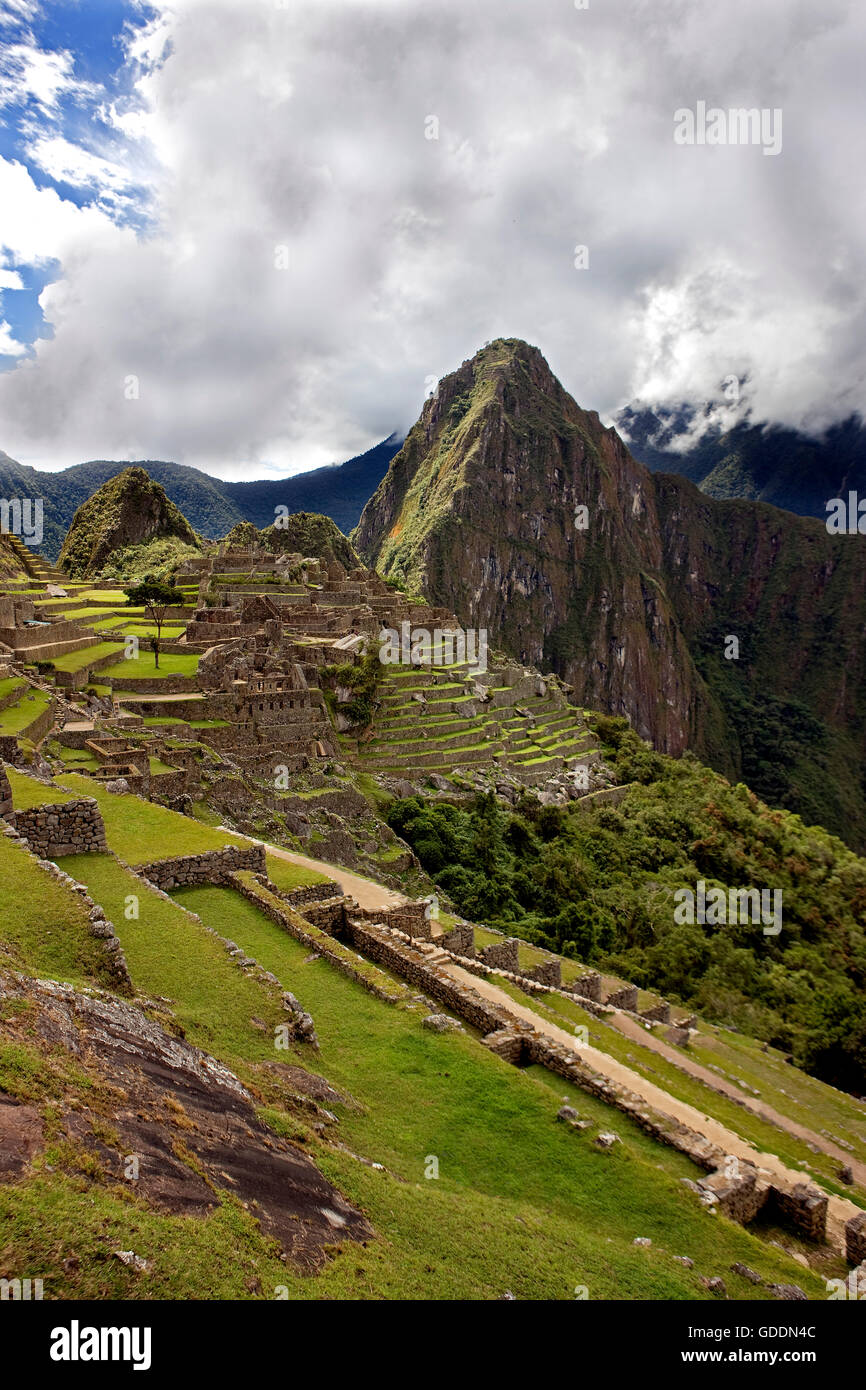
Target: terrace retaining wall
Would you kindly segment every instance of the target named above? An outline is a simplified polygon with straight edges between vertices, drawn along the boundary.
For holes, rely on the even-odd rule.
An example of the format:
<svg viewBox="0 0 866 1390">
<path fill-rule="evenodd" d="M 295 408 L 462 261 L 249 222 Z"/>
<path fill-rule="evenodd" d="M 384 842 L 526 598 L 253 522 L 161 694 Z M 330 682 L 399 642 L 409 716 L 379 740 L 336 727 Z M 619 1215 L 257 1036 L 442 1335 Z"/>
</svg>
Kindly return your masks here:
<svg viewBox="0 0 866 1390">
<path fill-rule="evenodd" d="M 135 871 L 164 892 L 182 886 L 201 883 L 224 884 L 228 882 L 232 874 L 241 869 L 251 870 L 256 873 L 266 874 L 266 864 L 265 851 L 263 845 L 254 845 L 244 848 L 227 844 L 223 849 L 157 861 L 138 866 Z"/>
<path fill-rule="evenodd" d="M 39 857 L 49 859 L 80 853 L 105 853 L 107 849 L 104 823 L 96 801 L 92 797 L 58 803 L 47 803 L 25 810 L 12 811 L 6 818 Z"/>
</svg>

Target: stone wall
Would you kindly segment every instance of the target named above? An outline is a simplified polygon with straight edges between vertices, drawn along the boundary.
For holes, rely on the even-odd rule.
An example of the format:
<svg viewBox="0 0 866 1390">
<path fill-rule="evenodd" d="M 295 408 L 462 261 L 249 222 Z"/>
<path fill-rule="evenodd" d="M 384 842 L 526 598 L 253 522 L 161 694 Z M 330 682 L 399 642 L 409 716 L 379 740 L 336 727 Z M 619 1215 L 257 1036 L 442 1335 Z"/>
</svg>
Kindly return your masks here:
<svg viewBox="0 0 866 1390">
<path fill-rule="evenodd" d="M 578 995 L 595 1003 L 602 1003 L 602 976 L 597 972 L 592 971 L 574 981 L 561 985 L 564 991 Z"/>
<path fill-rule="evenodd" d="M 0 738 L 0 759 L 5 762 L 10 764 L 15 765 L 21 762 L 21 753 L 18 746 L 17 736 L 13 735 L 2 735 Z"/>
<path fill-rule="evenodd" d="M 810 1240 L 821 1241 L 825 1237 L 828 1202 L 828 1197 L 807 1183 L 798 1183 L 787 1191 L 775 1185 L 769 1189 L 768 1210 L 777 1216 L 783 1224 L 793 1228 Z"/>
<path fill-rule="evenodd" d="M 855 1265 L 861 1264 L 866 1258 L 866 1212 L 862 1212 L 848 1220 L 845 1227 L 846 1249 L 846 1256 L 849 1262 Z"/>
<path fill-rule="evenodd" d="M 524 1065 L 531 1060 L 530 1052 L 526 1038 L 520 1031 L 509 1027 L 504 1027 L 482 1038 L 483 1045 L 487 1047 L 503 1060 L 512 1065 L 519 1066 Z"/>
<path fill-rule="evenodd" d="M 322 903 L 334 897 L 342 897 L 342 890 L 339 884 L 332 880 L 328 879 L 322 882 L 285 892 L 275 889 L 279 897 L 294 907 L 298 908 L 308 903 Z"/>
<path fill-rule="evenodd" d="M 0 765 L 0 818 L 7 818 L 13 809 L 12 793 L 8 777 L 4 768 Z"/>
<path fill-rule="evenodd" d="M 704 1193 L 712 1197 L 713 1201 L 725 1215 L 743 1225 L 750 1223 L 766 1203 L 768 1196 L 768 1185 L 758 1182 L 757 1173 L 753 1165 L 744 1163 L 739 1165 L 735 1176 L 729 1176 L 722 1167 L 700 1181 L 699 1186 Z"/>
<path fill-rule="evenodd" d="M 493 943 L 481 949 L 479 953 L 479 959 L 487 966 L 519 973 L 520 969 L 518 951 L 518 943 L 513 937 L 500 942 Z"/>
<path fill-rule="evenodd" d="M 112 690 L 120 692 L 129 691 L 140 693 L 171 694 L 196 693 L 199 688 L 196 676 L 192 675 L 171 674 L 166 676 L 149 678 L 132 676 L 126 677 L 111 677 Z M 89 668 L 91 671 L 97 669 L 95 665 Z M 115 664 L 120 664 L 116 659 Z"/>
<path fill-rule="evenodd" d="M 149 782 L 149 799 L 156 801 L 173 801 L 187 793 L 193 793 L 199 788 L 199 779 L 184 769 L 171 772 L 151 775 Z"/>
<path fill-rule="evenodd" d="M 433 940 L 432 923 L 426 916 L 427 904 L 423 901 L 416 901 L 381 910 L 357 909 L 356 916 L 377 921 L 387 920 L 389 924 L 410 936 L 422 940 L 429 941 Z"/>
<path fill-rule="evenodd" d="M 528 972 L 527 978 L 549 986 L 557 988 L 561 988 L 561 965 L 559 960 L 553 959 L 541 963 Z"/>
<path fill-rule="evenodd" d="M 619 1008 L 633 1012 L 637 1010 L 639 992 L 637 986 L 627 985 L 612 993 L 604 1002 L 608 1007 Z"/>
<path fill-rule="evenodd" d="M 314 903 L 308 903 L 303 909 L 302 914 L 308 922 L 331 935 L 337 937 L 342 933 L 344 922 L 344 908 L 342 896 L 331 901 L 322 901 Z"/>
<path fill-rule="evenodd" d="M 472 959 L 476 954 L 474 940 L 474 928 L 469 924 L 458 924 L 452 931 L 442 936 L 437 942 L 442 948 L 455 954 Z"/>
<path fill-rule="evenodd" d="M 649 1021 L 657 1021 L 665 1024 L 670 1022 L 671 1009 L 669 1003 L 663 1002 L 641 1012 L 641 1017 Z"/>
<path fill-rule="evenodd" d="M 107 851 L 104 823 L 96 801 L 92 797 L 58 803 L 48 803 L 26 810 L 13 811 L 7 818 L 35 853 L 46 860 L 78 853 L 103 853 Z"/>
<path fill-rule="evenodd" d="M 447 972 L 432 966 L 416 948 L 396 936 L 384 925 L 366 921 L 352 911 L 346 915 L 346 933 L 352 944 L 368 958 L 397 974 L 459 1015 L 485 1035 L 513 1026 L 515 1021 L 511 1014 L 492 1001 L 486 1000 L 473 989 L 452 978 Z"/>
<path fill-rule="evenodd" d="M 245 869 L 261 874 L 266 874 L 266 862 L 265 849 L 261 844 L 242 848 L 231 844 L 219 850 L 157 861 L 137 867 L 136 872 L 147 879 L 150 883 L 164 891 L 185 885 L 205 883 L 225 884 L 236 870 Z"/>
</svg>

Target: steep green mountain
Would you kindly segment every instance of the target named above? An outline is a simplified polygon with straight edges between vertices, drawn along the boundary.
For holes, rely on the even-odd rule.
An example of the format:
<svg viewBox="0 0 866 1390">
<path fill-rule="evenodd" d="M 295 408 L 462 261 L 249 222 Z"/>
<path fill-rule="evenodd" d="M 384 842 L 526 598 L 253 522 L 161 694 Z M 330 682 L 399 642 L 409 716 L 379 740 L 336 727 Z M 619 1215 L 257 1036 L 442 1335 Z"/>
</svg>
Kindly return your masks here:
<svg viewBox="0 0 866 1390">
<path fill-rule="evenodd" d="M 102 485 L 76 512 L 60 553 L 59 566 L 74 579 L 89 576 L 121 560 L 120 552 L 174 539 L 188 550 L 201 548 L 198 538 L 181 512 L 168 498 L 160 485 L 152 480 L 144 469 L 133 466 Z M 164 559 L 164 544 L 159 551 L 160 560 Z M 146 565 L 146 559 L 139 554 L 139 562 Z"/>
<path fill-rule="evenodd" d="M 252 545 L 263 545 L 273 553 L 298 553 L 306 557 L 316 557 L 329 563 L 338 562 L 350 569 L 360 565 L 360 560 L 351 544 L 330 518 L 326 516 L 303 512 L 281 518 L 281 522 L 260 530 L 249 522 L 244 522 L 233 528 L 224 539 L 228 544 L 240 548 Z"/>
<path fill-rule="evenodd" d="M 141 460 L 135 465 L 144 468 L 201 535 L 217 539 L 245 519 L 262 528 L 273 523 L 277 507 L 286 506 L 291 513 L 306 511 L 328 515 L 345 531 L 351 530 L 401 444 L 393 436 L 363 454 L 338 465 L 321 468 L 284 479 L 229 483 L 194 468 L 165 461 Z M 0 497 L 43 498 L 44 534 L 39 550 L 52 561 L 58 556 L 75 511 L 102 485 L 131 465 L 116 461 L 90 461 L 53 474 L 20 464 L 0 450 Z"/>
<path fill-rule="evenodd" d="M 742 423 L 726 433 L 711 429 L 695 444 L 682 451 L 675 444 L 695 422 L 694 412 L 685 406 L 678 411 L 665 412 L 628 408 L 616 420 L 634 456 L 653 471 L 678 472 L 696 483 L 704 494 L 718 498 L 741 497 L 768 502 L 800 515 L 810 515 L 826 519 L 826 503 L 832 498 L 846 495 L 849 489 L 866 495 L 866 430 L 861 419 L 853 416 L 814 439 L 790 428 Z"/>
<path fill-rule="evenodd" d="M 633 458 L 618 435 L 577 404 L 554 377 L 539 350 L 517 340 L 496 340 L 440 382 L 362 516 L 352 538 L 366 562 L 455 612 L 519 658 L 560 675 L 573 685 L 578 702 L 630 717 L 640 735 L 675 756 L 688 747 L 734 780 L 742 777 L 761 797 L 829 827 L 857 848 L 866 844 L 866 792 L 862 764 L 866 717 L 866 549 L 861 536 L 830 536 L 819 521 L 796 517 L 761 503 L 711 500 L 681 476 L 651 473 Z"/>
</svg>

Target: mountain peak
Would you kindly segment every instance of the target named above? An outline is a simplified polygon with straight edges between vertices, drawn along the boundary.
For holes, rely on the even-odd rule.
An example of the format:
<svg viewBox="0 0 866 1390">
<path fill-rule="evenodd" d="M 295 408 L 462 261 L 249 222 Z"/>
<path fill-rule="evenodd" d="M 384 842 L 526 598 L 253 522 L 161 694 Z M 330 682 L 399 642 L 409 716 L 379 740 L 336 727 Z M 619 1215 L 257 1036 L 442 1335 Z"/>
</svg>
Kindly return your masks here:
<svg viewBox="0 0 866 1390">
<path fill-rule="evenodd" d="M 72 577 L 85 577 L 101 569 L 111 553 L 126 546 L 137 545 L 161 538 L 173 537 L 189 545 L 199 546 L 198 538 L 187 520 L 158 484 L 140 466 L 131 466 L 106 481 L 76 512 L 59 557 L 59 566 Z"/>
</svg>

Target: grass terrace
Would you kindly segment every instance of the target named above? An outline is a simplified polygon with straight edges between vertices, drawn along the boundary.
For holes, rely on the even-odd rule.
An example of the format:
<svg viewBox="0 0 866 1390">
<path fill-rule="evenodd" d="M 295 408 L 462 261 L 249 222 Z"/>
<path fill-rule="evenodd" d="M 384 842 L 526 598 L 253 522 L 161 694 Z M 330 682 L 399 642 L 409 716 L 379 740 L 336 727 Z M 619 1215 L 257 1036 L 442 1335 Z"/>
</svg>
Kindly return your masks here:
<svg viewBox="0 0 866 1390">
<path fill-rule="evenodd" d="M 50 786 L 10 767 L 7 772 L 12 792 L 14 810 L 28 810 L 43 804 L 64 802 L 89 793 L 85 792 L 71 791 L 58 785 Z M 83 784 L 89 788 L 91 784 L 87 782 Z"/>
<path fill-rule="evenodd" d="M 499 977 L 496 984 L 516 1001 L 540 1016 L 566 1027 L 586 1026 L 590 1045 L 619 1061 L 673 1096 L 723 1124 L 759 1150 L 774 1153 L 791 1169 L 800 1169 L 827 1191 L 843 1196 L 860 1205 L 866 1206 L 866 1194 L 858 1188 L 845 1186 L 837 1178 L 838 1162 L 824 1153 L 813 1153 L 806 1140 L 791 1134 L 740 1105 L 736 1101 L 709 1088 L 700 1080 L 681 1070 L 663 1055 L 629 1036 L 623 1035 L 614 1025 L 596 1017 L 574 1001 L 561 995 L 527 996 L 518 987 Z M 785 1115 L 791 1112 L 781 1097 L 778 1109 Z"/>
<path fill-rule="evenodd" d="M 54 659 L 51 664 L 56 670 L 71 674 L 75 674 L 97 661 L 123 651 L 124 647 L 115 642 L 101 642 L 90 646 L 68 652 Z"/>
<path fill-rule="evenodd" d="M 328 882 L 327 876 L 314 870 L 293 863 L 271 853 L 266 853 L 268 878 L 276 887 L 285 892 L 290 892 L 298 888 Z"/>
<path fill-rule="evenodd" d="M 102 968 L 99 943 L 89 934 L 88 910 L 78 896 L 39 867 L 34 859 L 0 835 L 0 920 L 2 924 L 2 944 L 0 948 L 0 965 L 79 986 L 98 980 Z"/>
<path fill-rule="evenodd" d="M 99 783 L 74 773 L 62 775 L 62 787 L 67 797 L 19 775 L 18 780 L 38 789 L 39 794 L 29 804 L 39 804 L 44 801 L 68 799 L 72 796 L 95 798 L 103 816 L 109 848 L 127 862 L 134 865 L 185 855 L 220 849 L 228 844 L 247 845 L 247 841 L 229 831 L 216 829 L 134 796 L 118 796 L 108 792 Z M 13 798 L 17 807 L 19 793 L 13 785 Z"/>
<path fill-rule="evenodd" d="M 48 708 L 52 696 L 38 688 L 25 695 L 16 703 L 0 711 L 0 735 L 19 735 L 25 730 Z"/>
<path fill-rule="evenodd" d="M 152 679 L 175 675 L 191 676 L 196 674 L 200 657 L 196 654 L 186 654 L 160 653 L 158 669 L 156 665 L 153 653 L 141 651 L 137 658 L 125 659 L 100 671 L 100 675 L 103 679 L 108 678 Z"/>
<path fill-rule="evenodd" d="M 19 690 L 24 690 L 26 684 L 17 676 L 13 676 L 0 679 L 0 699 L 4 698 Z"/>
</svg>

